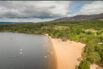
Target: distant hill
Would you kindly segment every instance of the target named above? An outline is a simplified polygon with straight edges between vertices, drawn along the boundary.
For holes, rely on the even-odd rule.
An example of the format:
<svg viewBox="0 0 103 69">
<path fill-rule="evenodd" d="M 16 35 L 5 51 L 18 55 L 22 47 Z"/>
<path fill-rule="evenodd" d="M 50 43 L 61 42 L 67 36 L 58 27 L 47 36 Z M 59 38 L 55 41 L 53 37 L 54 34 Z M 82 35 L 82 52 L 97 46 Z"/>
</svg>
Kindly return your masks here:
<svg viewBox="0 0 103 69">
<path fill-rule="evenodd" d="M 33 23 L 31 22 L 0 22 L 0 24 L 10 24 L 21 23 Z"/>
<path fill-rule="evenodd" d="M 74 21 L 85 20 L 98 19 L 103 19 L 103 13 L 99 14 L 89 15 L 79 15 L 71 17 L 66 17 L 54 20 L 57 21 Z"/>
<path fill-rule="evenodd" d="M 13 24 L 15 22 L 0 22 L 0 24 Z"/>
</svg>

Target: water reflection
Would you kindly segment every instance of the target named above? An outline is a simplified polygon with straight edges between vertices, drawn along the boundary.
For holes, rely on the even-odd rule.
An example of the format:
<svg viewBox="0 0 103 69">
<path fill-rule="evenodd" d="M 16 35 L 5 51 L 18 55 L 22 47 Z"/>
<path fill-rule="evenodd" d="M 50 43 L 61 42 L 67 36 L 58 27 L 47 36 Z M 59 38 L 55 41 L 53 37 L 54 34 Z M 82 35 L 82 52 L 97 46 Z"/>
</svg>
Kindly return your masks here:
<svg viewBox="0 0 103 69">
<path fill-rule="evenodd" d="M 49 45 L 47 41 L 48 41 L 48 38 L 44 36 L 36 35 L 25 34 L 9 33 L 0 33 L 0 69 L 47 69 L 48 62 L 47 59 L 44 59 L 47 58 L 49 57 L 45 56 L 45 55 L 48 55 L 47 51 L 47 47 L 46 49 L 45 45 L 47 46 Z M 47 43 L 44 42 L 46 41 Z M 44 56 L 46 57 L 44 58 Z"/>
<path fill-rule="evenodd" d="M 24 52 L 20 52 L 20 55 L 24 54 L 22 53 Z"/>
<path fill-rule="evenodd" d="M 21 51 L 23 51 L 22 47 L 20 50 Z"/>
<path fill-rule="evenodd" d="M 20 48 L 20 53 L 19 51 L 20 55 L 23 55 L 23 50 L 24 49 Z"/>
</svg>

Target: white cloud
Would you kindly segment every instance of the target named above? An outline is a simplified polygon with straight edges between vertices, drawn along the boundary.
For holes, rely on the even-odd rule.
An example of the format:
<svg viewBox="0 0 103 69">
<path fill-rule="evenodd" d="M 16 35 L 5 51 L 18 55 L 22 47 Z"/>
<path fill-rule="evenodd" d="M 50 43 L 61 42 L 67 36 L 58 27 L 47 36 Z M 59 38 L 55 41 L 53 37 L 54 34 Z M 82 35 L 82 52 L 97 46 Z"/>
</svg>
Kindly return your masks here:
<svg viewBox="0 0 103 69">
<path fill-rule="evenodd" d="M 79 13 L 82 14 L 88 14 L 86 15 L 94 14 L 98 14 L 103 13 L 103 2 L 101 1 L 95 1 L 89 4 L 85 4 L 81 9 Z"/>
<path fill-rule="evenodd" d="M 42 19 L 40 18 L 25 18 L 27 19 L 23 18 L 0 18 L 0 22 L 35 22 L 33 23 L 38 22 L 42 22 L 51 21 L 55 19 L 47 18 Z"/>
<path fill-rule="evenodd" d="M 98 14 L 103 13 L 103 1 L 92 1 L 94 2 L 86 3 L 81 7 L 79 11 L 73 14 L 68 14 L 68 17 L 79 15 L 87 15 Z"/>
<path fill-rule="evenodd" d="M 73 14 L 68 14 L 68 12 L 72 10 L 69 9 L 70 5 L 71 7 L 72 1 L 0 1 L 0 21 L 7 21 L 11 22 L 9 21 L 18 22 L 38 22 L 52 20 L 56 18 L 64 17 L 68 16 L 71 17 L 69 16 L 82 15 L 87 15 L 96 14 L 103 13 L 103 2 L 101 1 L 88 2 L 87 2 L 79 9 L 81 10 Z"/>
<path fill-rule="evenodd" d="M 59 17 L 66 16 L 66 15 L 68 11 L 68 7 L 70 3 L 68 0 L 68 2 L 66 1 L 9 1 L 7 2 L 3 1 L 5 2 L 0 2 L 0 17 L 16 18 L 44 18 L 55 17 Z"/>
<path fill-rule="evenodd" d="M 93 1 L 93 2 L 86 4 L 83 6 L 82 7 L 79 12 L 78 12 L 74 14 L 69 15 L 69 16 L 82 15 L 87 15 L 98 14 L 103 13 L 103 1 Z"/>
</svg>

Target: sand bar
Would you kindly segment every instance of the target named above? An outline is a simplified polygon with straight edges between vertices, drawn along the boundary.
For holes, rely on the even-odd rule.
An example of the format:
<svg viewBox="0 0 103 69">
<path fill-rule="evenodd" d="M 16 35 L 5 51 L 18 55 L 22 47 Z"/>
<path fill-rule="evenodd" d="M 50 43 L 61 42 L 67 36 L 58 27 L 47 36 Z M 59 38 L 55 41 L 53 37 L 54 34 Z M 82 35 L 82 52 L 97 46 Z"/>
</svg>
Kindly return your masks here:
<svg viewBox="0 0 103 69">
<path fill-rule="evenodd" d="M 85 46 L 86 45 L 81 43 L 68 40 L 67 41 L 63 41 L 60 39 L 56 39 L 49 37 L 50 40 L 52 44 L 53 48 L 55 52 L 56 58 L 56 63 L 57 67 L 55 68 L 60 69 L 75 69 L 77 65 L 78 66 L 80 62 L 80 60 L 77 60 L 81 58 L 81 55 Z"/>
</svg>

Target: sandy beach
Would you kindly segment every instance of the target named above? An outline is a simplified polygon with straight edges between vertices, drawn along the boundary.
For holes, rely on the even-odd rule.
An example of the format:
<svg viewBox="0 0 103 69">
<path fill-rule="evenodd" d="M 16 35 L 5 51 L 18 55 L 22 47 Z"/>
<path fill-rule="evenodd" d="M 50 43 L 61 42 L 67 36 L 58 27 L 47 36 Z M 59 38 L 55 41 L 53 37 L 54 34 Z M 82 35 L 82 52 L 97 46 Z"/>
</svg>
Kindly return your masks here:
<svg viewBox="0 0 103 69">
<path fill-rule="evenodd" d="M 56 61 L 56 66 L 57 64 L 56 69 L 74 69 L 79 65 L 82 52 L 83 52 L 83 49 L 85 46 L 86 45 L 81 43 L 68 40 L 67 41 L 63 41 L 60 39 L 56 39 L 49 37 L 50 40 L 52 44 L 52 46 L 55 52 L 56 58 L 55 57 Z"/>
<path fill-rule="evenodd" d="M 103 69 L 103 68 L 99 66 L 96 64 L 91 64 L 90 69 Z"/>
</svg>

